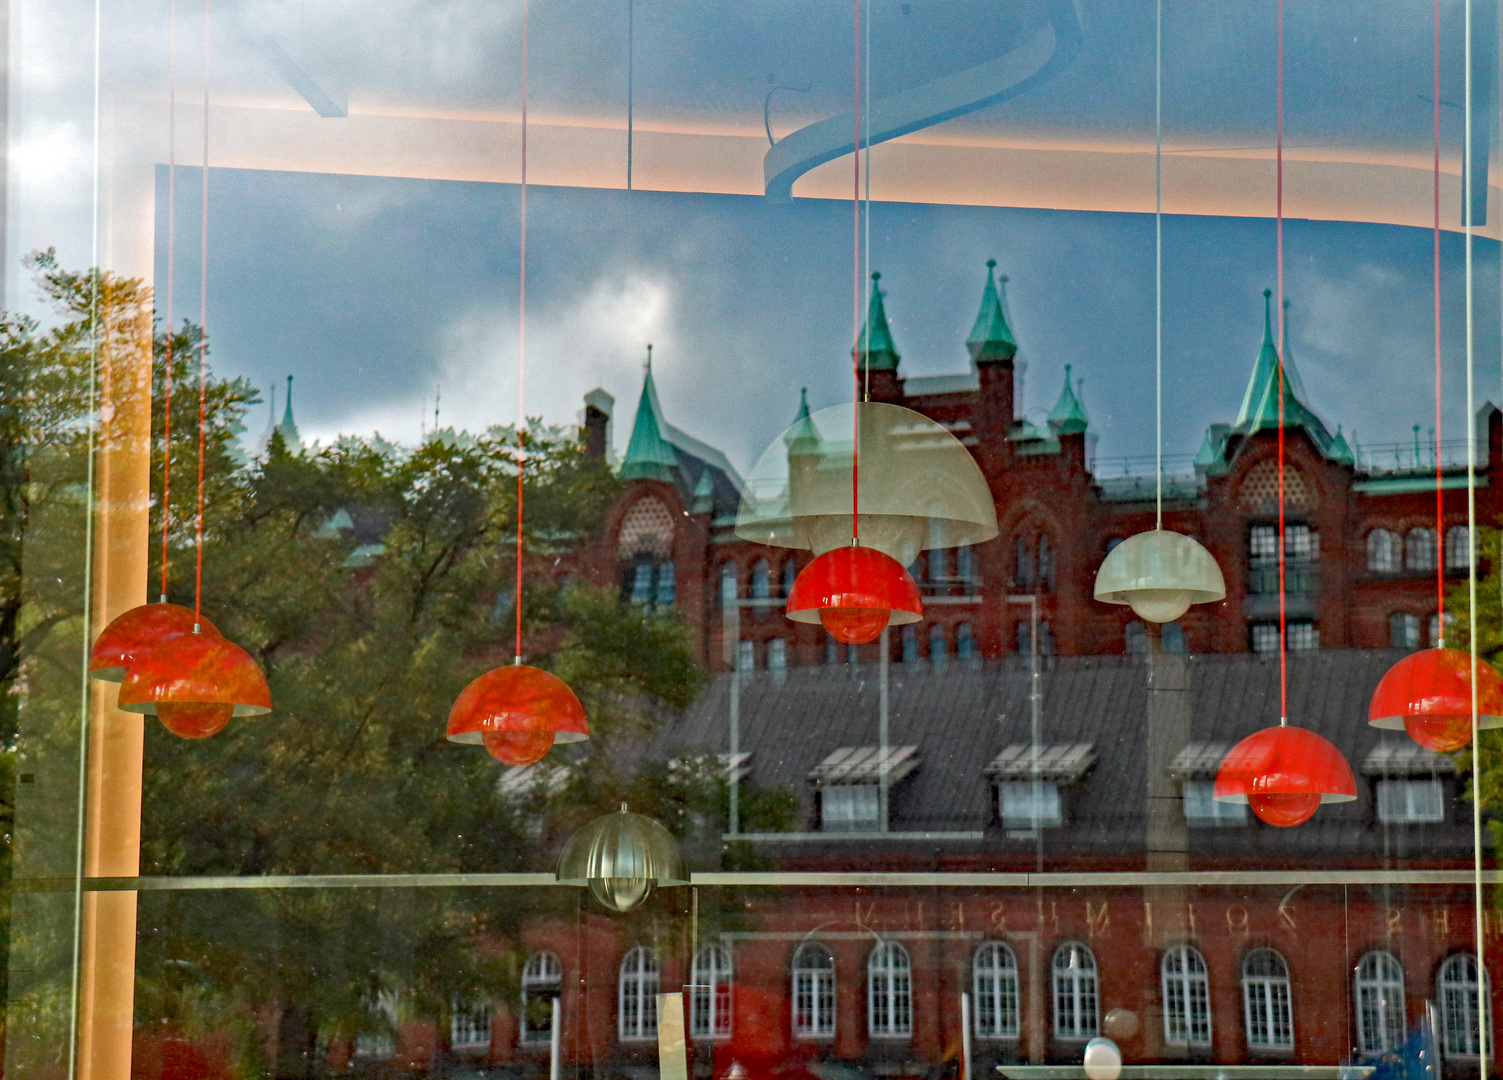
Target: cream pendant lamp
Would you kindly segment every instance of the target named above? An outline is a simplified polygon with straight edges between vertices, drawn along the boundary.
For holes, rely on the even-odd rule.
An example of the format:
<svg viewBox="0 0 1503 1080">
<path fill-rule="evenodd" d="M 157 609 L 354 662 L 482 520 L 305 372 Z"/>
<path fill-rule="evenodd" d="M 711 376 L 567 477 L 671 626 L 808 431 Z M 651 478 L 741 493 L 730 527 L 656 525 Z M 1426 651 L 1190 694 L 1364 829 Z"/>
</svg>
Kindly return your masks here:
<svg viewBox="0 0 1503 1080">
<path fill-rule="evenodd" d="M 812 550 L 817 556 L 852 543 L 853 469 L 854 431 L 859 430 L 860 501 L 858 518 L 860 543 L 888 555 L 904 566 L 910 566 L 921 550 L 978 544 L 998 535 L 995 504 L 984 477 L 969 451 L 951 432 L 930 418 L 905 407 L 863 400 L 804 414 L 760 457 L 747 482 L 735 530 L 737 536 L 755 543 Z"/>
<path fill-rule="evenodd" d="M 1156 74 L 1156 291 L 1156 339 L 1155 343 L 1156 405 L 1156 518 L 1154 530 L 1131 536 L 1109 552 L 1098 572 L 1094 589 L 1096 601 L 1129 605 L 1141 619 L 1159 624 L 1179 619 L 1192 604 L 1217 602 L 1225 599 L 1225 583 L 1219 567 L 1211 553 L 1193 537 L 1163 529 L 1162 294 L 1162 99 Z"/>
<path fill-rule="evenodd" d="M 648 816 L 632 813 L 624 802 L 619 812 L 601 816 L 583 827 L 568 840 L 561 854 L 555 879 L 561 884 L 587 887 L 605 907 L 624 914 L 645 902 L 659 886 L 687 885 L 689 876 L 677 841 L 663 825 Z"/>
</svg>

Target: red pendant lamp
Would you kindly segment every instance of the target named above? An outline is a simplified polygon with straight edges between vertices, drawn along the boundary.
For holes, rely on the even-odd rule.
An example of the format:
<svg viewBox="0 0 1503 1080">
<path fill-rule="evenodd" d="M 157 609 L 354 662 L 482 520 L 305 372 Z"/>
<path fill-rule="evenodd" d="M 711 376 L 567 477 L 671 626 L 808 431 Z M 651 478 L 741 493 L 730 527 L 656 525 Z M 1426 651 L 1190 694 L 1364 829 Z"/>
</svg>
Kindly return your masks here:
<svg viewBox="0 0 1503 1080">
<path fill-rule="evenodd" d="M 152 617 L 177 629 L 131 655 L 117 703 L 123 711 L 157 715 L 167 729 L 182 738 L 201 739 L 221 731 L 232 717 L 266 714 L 272 709 L 270 690 L 263 673 L 249 653 L 221 636 L 202 616 L 206 435 L 206 413 L 208 161 L 203 167 L 200 310 L 197 504 L 195 522 L 195 605 L 192 611 L 165 603 L 169 519 L 168 474 L 164 471 L 162 603 L 134 610 L 163 609 Z M 171 327 L 169 306 L 169 339 L 164 461 L 170 465 L 171 439 L 170 415 Z"/>
<path fill-rule="evenodd" d="M 1346 802 L 1356 798 L 1356 783 L 1351 768 L 1337 748 L 1322 736 L 1306 729 L 1281 725 L 1260 730 L 1235 745 L 1221 764 L 1214 783 L 1215 800 L 1249 804 L 1257 817 L 1274 826 L 1289 827 L 1308 821 L 1322 802 Z"/>
<path fill-rule="evenodd" d="M 923 615 L 919 590 L 906 569 L 893 558 L 875 549 L 853 545 L 834 549 L 814 559 L 797 577 L 786 604 L 786 615 L 795 622 L 822 624 L 833 637 L 844 644 L 862 644 L 875 640 L 889 624 L 900 625 L 919 621 Z"/>
<path fill-rule="evenodd" d="M 542 669 L 522 664 L 523 509 L 525 454 L 525 355 L 527 140 L 526 83 L 527 4 L 523 4 L 522 142 L 519 330 L 516 572 L 515 591 L 515 663 L 490 670 L 473 680 L 461 693 L 450 710 L 446 736 L 451 742 L 483 745 L 492 757 L 506 765 L 530 765 L 542 759 L 555 744 L 587 740 L 590 734 L 586 714 L 579 699 L 562 679 Z"/>
<path fill-rule="evenodd" d="M 1399 661 L 1384 676 L 1375 691 L 1369 709 L 1369 724 L 1376 728 L 1407 731 L 1416 743 L 1441 754 L 1459 749 L 1472 739 L 1472 656 L 1460 650 L 1441 647 L 1419 651 Z M 1476 697 L 1479 729 L 1503 727 L 1503 679 L 1488 662 L 1476 660 Z"/>
<path fill-rule="evenodd" d="M 456 699 L 448 719 L 447 740 L 467 744 L 483 744 L 496 760 L 513 765 L 531 764 L 541 759 L 555 743 L 577 742 L 589 738 L 588 720 L 579 699 L 562 680 L 547 671 L 527 665 L 517 664 L 490 670 L 472 681 Z"/>
<path fill-rule="evenodd" d="M 89 676 L 104 682 L 121 683 L 130 667 L 166 638 L 193 632 L 195 616 L 192 609 L 163 601 L 141 605 L 124 612 L 107 625 L 96 641 L 90 655 Z M 201 623 L 204 633 L 218 637 L 219 632 L 206 618 Z"/>
<path fill-rule="evenodd" d="M 1308 821 L 1323 802 L 1344 802 L 1356 799 L 1356 780 L 1344 756 L 1331 742 L 1312 731 L 1288 725 L 1285 454 L 1285 357 L 1276 354 L 1278 413 L 1277 439 L 1280 705 L 1280 725 L 1255 732 L 1235 745 L 1219 767 L 1212 794 L 1217 801 L 1248 804 L 1259 819 L 1278 827 L 1292 827 Z M 1278 48 L 1277 225 L 1277 277 L 1279 293 L 1279 342 L 1284 342 L 1282 177 L 1283 63 L 1283 25 L 1280 6 Z"/>
</svg>

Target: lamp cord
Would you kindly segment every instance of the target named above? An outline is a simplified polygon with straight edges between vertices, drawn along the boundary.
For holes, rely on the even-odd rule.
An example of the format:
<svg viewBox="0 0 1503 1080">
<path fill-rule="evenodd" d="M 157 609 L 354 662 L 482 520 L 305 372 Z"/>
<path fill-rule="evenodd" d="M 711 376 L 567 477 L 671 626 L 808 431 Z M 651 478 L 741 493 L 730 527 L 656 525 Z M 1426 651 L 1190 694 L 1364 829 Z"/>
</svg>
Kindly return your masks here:
<svg viewBox="0 0 1503 1080">
<path fill-rule="evenodd" d="M 1284 281 L 1283 204 L 1283 146 L 1284 2 L 1278 0 L 1277 9 L 1276 134 L 1276 268 L 1278 335 L 1274 349 L 1276 362 L 1278 407 L 1277 450 L 1278 508 L 1279 655 L 1280 663 L 1280 726 L 1287 726 L 1288 708 L 1286 549 L 1285 407 L 1285 374 L 1283 357 L 1279 351 L 1283 342 L 1285 318 L 1283 307 Z"/>
<path fill-rule="evenodd" d="M 1156 530 L 1163 529 L 1163 425 L 1162 402 L 1162 255 L 1163 251 L 1162 224 L 1162 0 L 1156 1 L 1155 73 L 1155 376 L 1156 424 Z"/>
<path fill-rule="evenodd" d="M 521 141 L 519 283 L 519 346 L 517 404 L 517 507 L 515 573 L 515 632 L 514 665 L 522 664 L 523 611 L 522 606 L 523 574 L 523 517 L 525 453 L 525 328 L 527 245 L 528 54 L 529 8 L 527 0 L 522 0 L 521 79 Z"/>
<path fill-rule="evenodd" d="M 853 163 L 853 321 L 854 337 L 858 342 L 862 340 L 861 308 L 861 62 L 861 0 L 853 0 L 854 31 L 853 38 L 853 106 L 854 128 Z M 856 363 L 853 372 L 853 385 L 852 547 L 859 543 L 859 503 L 860 413 L 862 364 Z M 866 333 L 866 351 L 862 358 L 869 365 L 870 327 Z"/>
<path fill-rule="evenodd" d="M 198 353 L 198 382 L 199 386 L 198 419 L 198 447 L 195 573 L 195 600 L 194 633 L 200 633 L 202 619 L 204 509 L 206 437 L 206 354 L 208 346 L 207 326 L 209 167 L 209 105 L 211 29 L 211 0 L 205 0 L 204 15 L 203 132 L 201 191 L 200 298 L 200 339 Z"/>
<path fill-rule="evenodd" d="M 1438 607 L 1437 624 L 1439 643 L 1443 644 L 1445 632 L 1443 513 L 1441 462 L 1442 413 L 1441 388 L 1442 364 L 1440 182 L 1440 0 L 1435 0 L 1433 28 L 1433 168 L 1432 179 L 1433 201 L 1433 309 L 1434 343 L 1435 425 L 1434 431 L 1436 540 L 1435 563 Z"/>
<path fill-rule="evenodd" d="M 177 0 L 171 0 L 169 17 L 168 200 L 167 221 L 168 243 L 166 274 L 166 355 L 164 376 L 163 441 L 163 481 L 161 511 L 161 566 L 159 596 L 162 603 L 168 602 L 170 514 L 170 492 L 174 342 L 173 336 L 175 259 L 176 71 Z"/>
</svg>

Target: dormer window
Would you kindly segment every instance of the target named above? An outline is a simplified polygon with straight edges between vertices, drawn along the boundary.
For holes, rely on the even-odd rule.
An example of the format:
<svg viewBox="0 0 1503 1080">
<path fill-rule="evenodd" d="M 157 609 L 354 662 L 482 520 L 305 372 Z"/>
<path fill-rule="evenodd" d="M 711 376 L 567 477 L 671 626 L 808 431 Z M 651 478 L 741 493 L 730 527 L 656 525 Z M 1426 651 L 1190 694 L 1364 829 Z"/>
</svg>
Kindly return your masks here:
<svg viewBox="0 0 1503 1080">
<path fill-rule="evenodd" d="M 919 766 L 918 747 L 904 746 L 876 747 L 843 747 L 830 754 L 810 772 L 809 779 L 817 786 L 821 831 L 834 833 L 883 831 L 887 824 L 882 818 L 881 789 L 884 771 L 889 791 Z"/>
<path fill-rule="evenodd" d="M 1092 743 L 1060 743 L 1035 746 L 1028 744 L 1010 744 L 986 767 L 985 774 L 996 786 L 998 814 L 1005 829 L 1011 832 L 1031 832 L 1041 828 L 1061 826 L 1066 818 L 1062 789 L 1079 782 L 1094 764 L 1096 757 Z"/>
</svg>

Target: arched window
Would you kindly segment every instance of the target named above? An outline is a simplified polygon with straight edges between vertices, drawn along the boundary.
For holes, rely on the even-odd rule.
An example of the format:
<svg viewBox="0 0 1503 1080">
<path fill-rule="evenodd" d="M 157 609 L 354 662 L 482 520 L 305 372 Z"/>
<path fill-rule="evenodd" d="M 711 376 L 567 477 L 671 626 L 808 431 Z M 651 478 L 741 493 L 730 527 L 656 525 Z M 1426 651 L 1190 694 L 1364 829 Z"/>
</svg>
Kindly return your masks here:
<svg viewBox="0 0 1503 1080">
<path fill-rule="evenodd" d="M 1398 536 L 1385 528 L 1375 528 L 1368 533 L 1366 541 L 1367 557 L 1367 567 L 1370 572 L 1382 574 L 1396 573 L 1400 568 L 1400 545 Z"/>
<path fill-rule="evenodd" d="M 929 656 L 935 670 L 942 670 L 947 667 L 948 657 L 948 650 L 945 631 L 941 625 L 935 624 L 930 626 L 928 637 Z"/>
<path fill-rule="evenodd" d="M 552 1019 L 552 1000 L 560 991 L 562 976 L 562 966 L 556 954 L 546 950 L 531 954 L 524 968 L 521 981 L 522 1004 L 519 1020 L 519 1039 L 523 1042 L 544 1042 L 550 1039 Z"/>
<path fill-rule="evenodd" d="M 674 563 L 665 561 L 658 565 L 655 595 L 655 604 L 659 607 L 670 607 L 676 604 L 676 576 Z"/>
<path fill-rule="evenodd" d="M 967 586 L 966 593 L 971 593 L 970 586 L 975 583 L 976 575 L 975 553 L 970 545 L 962 545 L 956 549 L 956 576 L 962 584 Z"/>
<path fill-rule="evenodd" d="M 1404 560 L 1406 569 L 1412 571 L 1433 571 L 1436 567 L 1436 538 L 1433 530 L 1423 527 L 1417 527 L 1410 530 L 1406 535 L 1404 543 Z"/>
<path fill-rule="evenodd" d="M 1379 1055 L 1396 1048 L 1404 1041 L 1406 1028 L 1404 978 L 1402 968 L 1396 958 L 1386 951 L 1373 951 L 1362 957 L 1357 966 L 1354 988 L 1357 1024 L 1357 1044 L 1361 1053 Z"/>
<path fill-rule="evenodd" d="M 1291 1050 L 1293 1046 L 1292 1010 L 1289 973 L 1287 964 L 1281 955 L 1271 949 L 1255 949 L 1247 954 L 1242 965 L 1242 983 L 1247 1044 L 1251 1048 L 1266 1050 Z"/>
<path fill-rule="evenodd" d="M 720 597 L 723 604 L 729 601 L 734 601 L 739 595 L 739 566 L 734 560 L 721 563 L 720 584 Z"/>
<path fill-rule="evenodd" d="M 1057 1039 L 1085 1040 L 1099 1035 L 1099 999 L 1096 962 L 1090 949 L 1082 943 L 1068 942 L 1055 951 L 1052 962 L 1053 982 L 1054 1034 Z"/>
<path fill-rule="evenodd" d="M 832 1038 L 835 1033 L 835 963 L 833 955 L 826 946 L 816 943 L 805 943 L 795 951 L 792 967 L 792 1025 L 795 1038 Z"/>
<path fill-rule="evenodd" d="M 897 943 L 884 942 L 874 948 L 868 959 L 868 1031 L 872 1037 L 909 1037 L 912 1033 L 912 986 L 910 957 L 905 948 Z"/>
<path fill-rule="evenodd" d="M 1470 953 L 1460 953 L 1450 957 L 1441 966 L 1437 979 L 1443 1052 L 1447 1057 L 1476 1058 L 1480 1056 L 1480 1000 L 1476 956 Z M 1489 1018 L 1489 1045 L 1492 1045 L 1492 1025 Z"/>
<path fill-rule="evenodd" d="M 1041 535 L 1038 544 L 1038 575 L 1041 589 L 1051 592 L 1055 585 L 1055 576 L 1056 566 L 1055 549 L 1047 536 Z"/>
<path fill-rule="evenodd" d="M 961 622 L 957 628 L 956 651 L 957 658 L 963 661 L 979 660 L 980 652 L 975 637 L 973 624 L 969 622 Z"/>
<path fill-rule="evenodd" d="M 795 560 L 790 558 L 783 564 L 782 577 L 782 585 L 781 596 L 786 597 L 791 595 L 797 575 L 797 568 Z"/>
<path fill-rule="evenodd" d="M 1164 1019 L 1165 1041 L 1170 1045 L 1202 1047 L 1211 1045 L 1211 1018 L 1207 966 L 1202 954 L 1193 947 L 1182 946 L 1166 951 L 1161 962 L 1161 982 Z"/>
<path fill-rule="evenodd" d="M 621 1041 L 643 1041 L 655 1039 L 657 1035 L 656 996 L 659 991 L 659 965 L 655 952 L 643 945 L 629 951 L 621 962 L 618 979 L 618 1036 Z"/>
<path fill-rule="evenodd" d="M 716 943 L 702 947 L 693 958 L 690 1009 L 691 1035 L 701 1038 L 728 1038 L 731 1033 L 732 1004 L 731 1000 L 732 962 L 730 950 L 723 944 Z"/>
<path fill-rule="evenodd" d="M 999 942 L 987 942 L 976 951 L 973 960 L 974 1033 L 978 1038 L 1011 1038 L 1019 1035 L 1019 981 L 1016 957 L 1011 947 Z"/>
<path fill-rule="evenodd" d="M 1471 559 L 1469 527 L 1462 525 L 1456 525 L 1447 530 L 1445 537 L 1444 567 L 1448 570 L 1467 571 Z"/>
<path fill-rule="evenodd" d="M 483 999 L 471 1001 L 456 999 L 451 1004 L 450 1047 L 456 1050 L 489 1048 L 491 1041 L 492 1015 L 492 1002 Z"/>
<path fill-rule="evenodd" d="M 1019 587 L 1030 588 L 1034 586 L 1036 579 L 1036 564 L 1027 538 L 1023 536 L 1017 536 L 1014 543 L 1014 561 L 1015 565 L 1014 580 Z"/>
<path fill-rule="evenodd" d="M 1394 648 L 1415 649 L 1420 648 L 1420 622 L 1418 616 L 1411 613 L 1397 612 L 1389 616 L 1390 646 Z"/>
<path fill-rule="evenodd" d="M 768 599 L 771 595 L 771 573 L 768 561 L 760 558 L 753 566 L 751 580 L 751 599 Z"/>
</svg>

